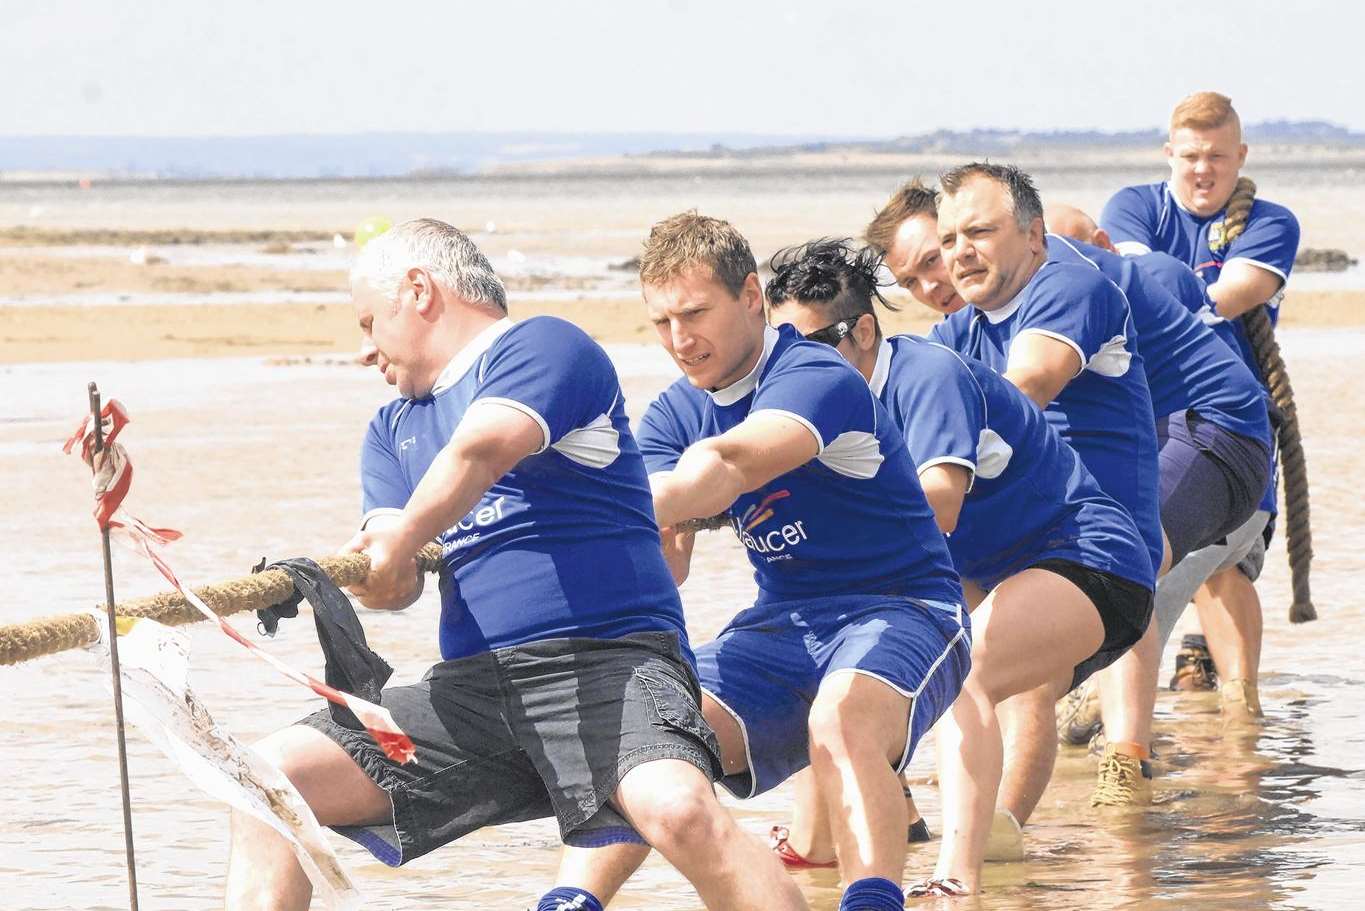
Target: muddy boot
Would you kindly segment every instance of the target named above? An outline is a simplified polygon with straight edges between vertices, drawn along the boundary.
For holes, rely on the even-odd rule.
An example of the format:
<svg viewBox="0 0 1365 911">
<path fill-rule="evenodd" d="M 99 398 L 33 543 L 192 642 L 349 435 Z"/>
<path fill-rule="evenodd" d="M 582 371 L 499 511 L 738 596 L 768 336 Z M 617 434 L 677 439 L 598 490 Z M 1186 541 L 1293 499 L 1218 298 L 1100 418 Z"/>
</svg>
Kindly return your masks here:
<svg viewBox="0 0 1365 911">
<path fill-rule="evenodd" d="M 1175 657 L 1175 670 L 1169 684 L 1170 690 L 1213 690 L 1218 688 L 1217 671 L 1208 649 L 1205 637 L 1199 634 L 1187 634 L 1182 639 L 1181 648 Z"/>
</svg>

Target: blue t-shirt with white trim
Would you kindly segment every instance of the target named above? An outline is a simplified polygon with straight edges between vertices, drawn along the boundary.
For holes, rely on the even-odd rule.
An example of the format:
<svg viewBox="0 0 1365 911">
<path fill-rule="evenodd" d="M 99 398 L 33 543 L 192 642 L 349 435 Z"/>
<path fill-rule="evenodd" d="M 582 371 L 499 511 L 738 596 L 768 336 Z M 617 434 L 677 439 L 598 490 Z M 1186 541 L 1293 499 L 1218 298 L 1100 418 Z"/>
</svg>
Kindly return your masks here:
<svg viewBox="0 0 1365 911">
<path fill-rule="evenodd" d="M 942 463 L 964 466 L 973 478 L 947 546 L 961 575 L 986 589 L 1044 559 L 1066 559 L 1146 585 L 1151 585 L 1150 557 L 1145 543 L 1127 512 L 1104 492 L 1076 454 L 1049 425 L 1043 414 L 1023 393 L 984 364 L 917 336 L 894 336 L 881 343 L 870 384 L 902 431 L 919 472 Z"/>
<path fill-rule="evenodd" d="M 1160 265 L 1142 262 L 1165 254 L 1149 254 L 1140 259 L 1125 257 L 1083 242 L 1048 233 L 1046 240 L 1049 259 L 1093 266 L 1118 287 L 1128 303 L 1137 333 L 1137 348 L 1141 354 L 1155 417 L 1159 419 L 1191 409 L 1222 428 L 1259 441 L 1269 448 L 1269 428 L 1261 384 L 1239 359 L 1191 312 L 1193 308 L 1174 298 L 1152 270 Z"/>
<path fill-rule="evenodd" d="M 1291 273 L 1301 237 L 1297 219 L 1287 208 L 1258 198 L 1254 200 L 1244 233 L 1216 254 L 1210 249 L 1209 240 L 1221 236 L 1226 210 L 1201 218 L 1180 206 L 1166 181 L 1123 188 L 1107 201 L 1099 220 L 1122 255 L 1135 255 L 1164 251 L 1189 267 L 1206 286 L 1217 282 L 1224 264 L 1239 259 L 1271 272 L 1286 281 Z M 1261 378 L 1240 320 L 1226 320 L 1216 315 L 1209 300 L 1209 310 L 1203 319 L 1241 354 L 1254 375 Z M 1279 300 L 1274 297 L 1265 308 L 1273 325 L 1278 322 Z"/>
<path fill-rule="evenodd" d="M 991 312 L 970 305 L 933 326 L 928 337 L 1003 374 L 1008 370 L 1011 342 L 1026 333 L 1039 333 L 1069 345 L 1078 353 L 1082 369 L 1044 410 L 1048 422 L 1077 453 L 1104 492 L 1128 510 L 1148 548 L 1153 574 L 1163 555 L 1159 513 L 1159 483 L 1155 421 L 1131 314 L 1120 290 L 1091 266 L 1045 261 L 1011 302 Z"/>
<path fill-rule="evenodd" d="M 1100 222 L 1121 254 L 1135 256 L 1151 252 L 1165 252 L 1189 267 L 1206 286 L 1217 282 L 1224 264 L 1239 259 L 1276 274 L 1286 282 L 1291 274 L 1300 239 L 1300 228 L 1295 216 L 1286 207 L 1258 198 L 1254 200 L 1244 232 L 1216 254 L 1210 249 L 1210 237 L 1221 238 L 1226 210 L 1201 218 L 1181 207 L 1167 181 L 1157 183 L 1125 187 L 1113 195 L 1102 210 Z M 1212 300 L 1206 297 L 1198 316 L 1240 355 L 1254 376 L 1264 382 L 1241 319 L 1227 320 L 1217 315 Z M 1274 513 L 1276 509 L 1276 479 L 1273 473 L 1259 508 Z M 1273 326 L 1278 324 L 1280 298 L 1276 295 L 1264 307 Z"/>
<path fill-rule="evenodd" d="M 521 322 L 499 321 L 458 353 L 427 398 L 396 400 L 381 408 L 369 426 L 361 458 L 363 499 L 367 516 L 402 508 L 471 405 L 511 407 L 532 418 L 545 432 L 545 446 L 496 481 L 467 515 L 439 536 L 444 562 L 439 640 L 443 659 L 448 660 L 535 641 L 566 637 L 609 639 L 644 631 L 677 632 L 689 657 L 681 603 L 663 557 L 644 464 L 626 418 L 618 376 L 604 351 L 575 325 L 554 317 L 535 317 Z"/>
<path fill-rule="evenodd" d="M 672 470 L 687 446 L 732 429 L 752 414 L 776 411 L 808 428 L 818 441 L 820 453 L 806 464 L 737 499 L 726 512 L 754 567 L 760 603 L 846 594 L 895 594 L 956 604 L 962 601 L 961 587 L 943 537 L 919 485 L 917 473 L 899 431 L 860 374 L 829 346 L 803 340 L 790 326 L 766 329 L 762 355 L 749 375 L 726 388 L 707 393 L 680 378 L 649 405 L 636 434 L 650 474 Z"/>
</svg>

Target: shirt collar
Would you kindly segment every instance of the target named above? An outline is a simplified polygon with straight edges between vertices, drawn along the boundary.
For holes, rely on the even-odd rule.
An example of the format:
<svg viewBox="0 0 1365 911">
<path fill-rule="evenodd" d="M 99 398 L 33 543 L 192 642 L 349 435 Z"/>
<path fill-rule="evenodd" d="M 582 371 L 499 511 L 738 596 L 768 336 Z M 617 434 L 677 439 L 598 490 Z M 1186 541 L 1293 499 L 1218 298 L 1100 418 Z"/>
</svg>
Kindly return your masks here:
<svg viewBox="0 0 1365 911">
<path fill-rule="evenodd" d="M 1009 319 L 1022 305 L 1030 287 L 1042 270 L 1052 263 L 1052 260 L 1045 260 L 1021 290 L 1006 304 L 992 311 L 978 310 L 976 315 L 984 318 L 993 325 L 997 325 Z"/>
<path fill-rule="evenodd" d="M 509 318 L 505 317 L 488 326 L 464 346 L 451 360 L 439 375 L 430 395 L 434 395 L 455 385 L 468 371 L 475 361 L 485 353 L 501 335 L 511 328 L 515 323 Z"/>
<path fill-rule="evenodd" d="M 1169 182 L 1165 182 L 1165 187 L 1166 193 L 1173 205 L 1182 212 L 1199 222 L 1205 222 L 1216 218 L 1226 210 L 1226 206 L 1221 210 L 1213 215 L 1209 216 L 1201 216 L 1197 215 L 1187 208 L 1180 200 L 1174 191 Z"/>
<path fill-rule="evenodd" d="M 869 384 L 874 397 L 880 398 L 884 388 L 889 378 L 890 363 L 893 352 L 892 346 L 887 339 L 883 338 L 880 343 L 876 360 Z"/>
<path fill-rule="evenodd" d="M 726 387 L 712 391 L 706 391 L 716 405 L 724 407 L 735 404 L 755 389 L 759 378 L 779 337 L 778 331 L 770 326 L 765 326 L 762 352 L 754 367 L 743 377 Z"/>
</svg>

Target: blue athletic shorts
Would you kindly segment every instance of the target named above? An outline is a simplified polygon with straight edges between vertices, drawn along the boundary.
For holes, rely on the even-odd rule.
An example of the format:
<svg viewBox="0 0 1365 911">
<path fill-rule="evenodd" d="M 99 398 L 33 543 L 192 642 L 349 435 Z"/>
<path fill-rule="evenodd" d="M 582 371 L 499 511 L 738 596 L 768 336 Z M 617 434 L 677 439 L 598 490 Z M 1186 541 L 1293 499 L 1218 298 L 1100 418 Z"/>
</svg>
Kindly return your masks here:
<svg viewBox="0 0 1365 911">
<path fill-rule="evenodd" d="M 907 734 L 897 773 L 907 765 L 918 742 L 955 699 L 970 668 L 970 625 L 966 609 L 956 604 L 885 595 L 842 595 L 821 598 L 764 602 L 738 614 L 714 640 L 695 650 L 701 687 L 737 720 L 744 737 L 748 772 L 723 777 L 720 782 L 736 797 L 748 798 L 773 788 L 809 764 L 807 717 L 821 682 L 832 673 L 855 672 L 874 676 L 912 700 Z"/>
<path fill-rule="evenodd" d="M 1261 442 L 1225 429 L 1193 411 L 1179 412 L 1157 421 L 1162 525 L 1172 548 L 1172 566 L 1192 552 L 1219 542 L 1250 518 L 1265 491 L 1270 475 L 1269 449 Z"/>
</svg>

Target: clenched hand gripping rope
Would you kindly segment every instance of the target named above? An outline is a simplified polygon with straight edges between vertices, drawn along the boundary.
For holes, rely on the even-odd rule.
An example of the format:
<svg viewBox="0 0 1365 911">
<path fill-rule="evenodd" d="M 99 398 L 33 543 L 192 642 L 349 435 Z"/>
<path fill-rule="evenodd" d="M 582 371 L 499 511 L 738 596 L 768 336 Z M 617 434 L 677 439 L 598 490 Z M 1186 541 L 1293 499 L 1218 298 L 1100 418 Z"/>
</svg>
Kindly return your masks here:
<svg viewBox="0 0 1365 911">
<path fill-rule="evenodd" d="M 289 678 L 331 701 L 350 709 L 391 759 L 405 763 L 414 760 L 415 750 L 412 741 L 398 726 L 387 709 L 335 688 L 286 664 L 243 636 L 209 608 L 197 595 L 183 584 L 160 553 L 164 546 L 180 537 L 179 532 L 151 527 L 121 510 L 120 505 L 131 484 L 132 470 L 125 451 L 114 439 L 130 419 L 118 401 L 111 400 L 101 414 L 102 422 L 108 422 L 110 429 L 102 451 L 96 440 L 103 430 L 100 425 L 87 434 L 90 417 L 85 418 L 63 448 L 68 453 L 81 441 L 82 454 L 95 468 L 96 507 L 95 515 L 101 529 L 150 561 L 190 605 L 206 619 L 216 623 L 220 631 Z"/>
</svg>

